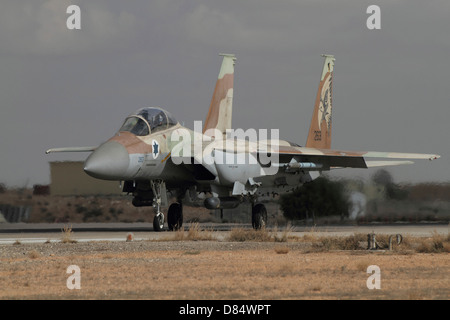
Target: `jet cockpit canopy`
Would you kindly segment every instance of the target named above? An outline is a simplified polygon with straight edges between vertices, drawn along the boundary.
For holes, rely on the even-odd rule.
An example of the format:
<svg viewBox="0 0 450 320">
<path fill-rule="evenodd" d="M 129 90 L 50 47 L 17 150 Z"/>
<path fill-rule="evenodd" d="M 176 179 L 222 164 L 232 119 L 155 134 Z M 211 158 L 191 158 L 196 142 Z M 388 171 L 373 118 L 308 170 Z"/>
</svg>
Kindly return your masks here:
<svg viewBox="0 0 450 320">
<path fill-rule="evenodd" d="M 130 132 L 138 136 L 143 136 L 163 130 L 167 129 L 177 124 L 177 122 L 173 116 L 168 112 L 158 107 L 145 107 L 138 110 L 134 113 L 127 117 L 124 123 L 118 132 L 125 131 Z"/>
</svg>

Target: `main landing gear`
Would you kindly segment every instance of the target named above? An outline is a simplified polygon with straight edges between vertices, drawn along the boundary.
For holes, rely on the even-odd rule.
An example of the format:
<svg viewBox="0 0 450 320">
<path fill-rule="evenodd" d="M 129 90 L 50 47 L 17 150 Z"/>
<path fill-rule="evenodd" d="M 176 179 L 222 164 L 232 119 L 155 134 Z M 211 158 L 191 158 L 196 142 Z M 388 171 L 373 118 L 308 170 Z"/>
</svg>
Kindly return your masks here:
<svg viewBox="0 0 450 320">
<path fill-rule="evenodd" d="M 162 197 L 166 195 L 165 183 L 161 180 L 152 180 L 150 182 L 152 190 L 154 196 L 153 201 L 153 207 L 155 208 L 156 214 L 153 221 L 153 227 L 154 231 L 162 231 L 164 227 L 165 220 L 165 216 L 161 210 L 162 203 L 163 201 Z M 168 228 L 170 231 L 177 230 L 181 228 L 183 223 L 183 209 L 181 201 L 179 201 L 171 204 L 168 210 Z M 164 200 L 167 201 L 167 199 Z"/>
<path fill-rule="evenodd" d="M 154 231 L 161 231 L 164 229 L 165 217 L 161 210 L 162 202 L 167 203 L 165 183 L 161 180 L 151 180 L 150 184 L 153 194 L 153 199 L 152 204 L 155 209 L 156 214 L 153 220 L 153 227 Z M 177 195 L 178 201 L 171 204 L 168 210 L 167 216 L 168 216 L 167 222 L 169 231 L 175 231 L 181 229 L 183 222 L 183 207 L 179 196 Z M 252 227 L 256 230 L 265 228 L 267 224 L 267 210 L 263 203 L 256 203 L 256 198 L 252 198 Z"/>
<path fill-rule="evenodd" d="M 264 229 L 267 224 L 267 210 L 263 203 L 259 203 L 257 204 L 252 204 L 252 227 L 256 230 Z"/>
<path fill-rule="evenodd" d="M 182 227 L 183 221 L 183 209 L 181 201 L 180 202 L 176 202 L 171 204 L 168 210 L 168 225 L 169 231 L 174 231 L 178 230 Z"/>
</svg>

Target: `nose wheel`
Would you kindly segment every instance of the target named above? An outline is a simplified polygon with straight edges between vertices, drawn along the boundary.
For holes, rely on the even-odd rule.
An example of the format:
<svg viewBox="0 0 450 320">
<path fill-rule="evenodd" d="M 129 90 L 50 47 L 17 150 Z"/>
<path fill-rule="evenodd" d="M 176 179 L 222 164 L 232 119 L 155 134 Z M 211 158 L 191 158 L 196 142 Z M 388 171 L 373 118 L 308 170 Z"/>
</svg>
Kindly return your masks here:
<svg viewBox="0 0 450 320">
<path fill-rule="evenodd" d="M 154 231 L 158 231 L 158 232 L 163 230 L 164 226 L 164 214 L 161 212 L 160 212 L 156 214 L 153 221 L 153 227 Z"/>
</svg>

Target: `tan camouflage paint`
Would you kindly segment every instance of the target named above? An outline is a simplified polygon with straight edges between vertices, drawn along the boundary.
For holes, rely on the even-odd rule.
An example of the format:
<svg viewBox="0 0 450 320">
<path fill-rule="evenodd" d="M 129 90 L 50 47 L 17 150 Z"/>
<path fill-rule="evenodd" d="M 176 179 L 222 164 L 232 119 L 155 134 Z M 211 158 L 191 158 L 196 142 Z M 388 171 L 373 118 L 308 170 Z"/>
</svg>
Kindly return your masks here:
<svg viewBox="0 0 450 320">
<path fill-rule="evenodd" d="M 227 55 L 224 56 L 218 78 L 212 98 L 208 114 L 204 125 L 203 132 L 207 134 L 206 130 L 216 128 L 224 134 L 226 133 L 226 129 L 231 129 L 232 113 L 233 90 L 234 72 L 234 64 L 236 59 L 234 55 Z"/>
<path fill-rule="evenodd" d="M 357 151 L 337 150 L 329 149 L 311 148 L 305 147 L 283 146 L 279 145 L 279 153 L 282 154 L 301 155 L 324 156 L 337 156 L 345 158 L 346 157 L 353 157 L 376 158 L 399 159 L 422 159 L 435 160 L 441 156 L 434 154 L 408 153 L 387 152 L 367 151 Z"/>
<path fill-rule="evenodd" d="M 109 141 L 115 141 L 123 145 L 127 150 L 129 154 L 141 154 L 150 153 L 152 152 L 152 148 L 151 144 L 146 143 L 138 137 L 133 134 L 129 132 L 120 132 L 120 133 L 111 138 Z"/>
<path fill-rule="evenodd" d="M 334 57 L 331 55 L 323 55 L 325 58 L 323 69 L 315 102 L 315 106 L 307 140 L 306 147 L 327 149 L 331 148 L 332 100 L 332 81 L 334 65 Z"/>
<path fill-rule="evenodd" d="M 297 147 L 284 140 L 273 141 L 263 144 L 267 146 L 264 151 L 260 149 L 258 143 L 250 143 L 246 141 L 240 141 L 228 151 L 233 152 L 239 151 L 251 153 L 268 152 L 267 147 L 271 148 L 270 152 L 282 155 L 303 156 L 319 164 L 324 161 L 331 167 L 335 166 L 344 167 L 372 167 L 413 163 L 409 161 L 368 161 L 367 158 L 399 159 L 425 159 L 434 160 L 441 156 L 434 154 L 402 153 L 390 152 L 330 150 L 331 138 L 331 110 L 332 102 L 331 98 L 332 76 L 334 64 L 334 56 L 325 55 L 325 61 L 317 95 L 313 117 L 306 147 Z M 235 56 L 225 54 L 205 125 L 204 130 L 216 128 L 225 133 L 225 130 L 231 128 L 231 115 L 233 84 L 234 64 Z M 151 142 L 154 136 L 138 137 L 129 132 L 122 132 L 108 140 L 118 142 L 126 148 L 129 154 L 145 154 L 153 152 Z M 165 141 L 172 132 L 181 128 L 186 129 L 194 139 L 201 142 L 200 154 L 195 154 L 195 148 L 188 149 L 192 152 L 187 157 L 201 158 L 206 148 L 227 151 L 227 144 L 221 140 L 217 141 L 206 139 L 201 135 L 197 137 L 192 131 L 178 124 L 164 132 L 158 132 Z M 67 152 L 94 151 L 96 147 L 80 147 L 75 148 L 58 148 L 50 149 L 45 153 L 60 152 Z M 168 146 L 160 141 L 161 153 L 171 152 L 173 147 Z M 320 131 L 322 139 L 316 141 L 314 131 Z M 325 96 L 329 102 L 329 106 L 324 106 Z M 274 151 L 271 149 L 276 143 L 277 147 Z M 167 161 L 167 155 L 161 162 Z M 365 161 L 360 163 L 359 159 Z"/>
</svg>

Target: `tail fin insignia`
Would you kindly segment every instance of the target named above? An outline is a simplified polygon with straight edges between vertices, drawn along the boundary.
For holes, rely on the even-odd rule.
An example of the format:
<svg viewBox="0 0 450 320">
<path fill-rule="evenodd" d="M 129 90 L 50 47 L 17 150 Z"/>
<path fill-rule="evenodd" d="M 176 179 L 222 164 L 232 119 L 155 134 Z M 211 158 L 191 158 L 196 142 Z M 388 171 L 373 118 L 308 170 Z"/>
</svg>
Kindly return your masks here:
<svg viewBox="0 0 450 320">
<path fill-rule="evenodd" d="M 314 111 L 307 140 L 306 147 L 327 149 L 331 148 L 332 111 L 332 82 L 335 57 L 331 55 L 322 55 L 325 59 L 315 102 Z"/>
</svg>

